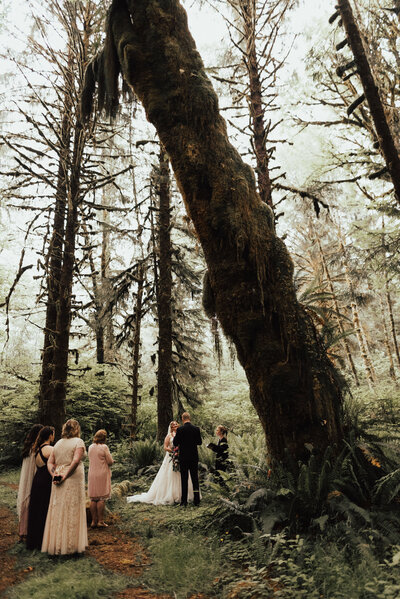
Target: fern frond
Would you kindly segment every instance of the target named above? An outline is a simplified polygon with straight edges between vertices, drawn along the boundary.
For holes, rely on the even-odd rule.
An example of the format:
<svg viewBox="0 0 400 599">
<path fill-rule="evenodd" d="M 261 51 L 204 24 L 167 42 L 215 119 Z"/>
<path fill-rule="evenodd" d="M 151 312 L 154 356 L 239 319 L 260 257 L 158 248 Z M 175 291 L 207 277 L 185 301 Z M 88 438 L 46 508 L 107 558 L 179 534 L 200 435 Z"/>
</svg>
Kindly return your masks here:
<svg viewBox="0 0 400 599">
<path fill-rule="evenodd" d="M 390 503 L 394 500 L 399 498 L 400 494 L 400 467 L 387 475 L 381 478 L 375 485 L 373 492 L 373 499 L 382 503 Z"/>
</svg>

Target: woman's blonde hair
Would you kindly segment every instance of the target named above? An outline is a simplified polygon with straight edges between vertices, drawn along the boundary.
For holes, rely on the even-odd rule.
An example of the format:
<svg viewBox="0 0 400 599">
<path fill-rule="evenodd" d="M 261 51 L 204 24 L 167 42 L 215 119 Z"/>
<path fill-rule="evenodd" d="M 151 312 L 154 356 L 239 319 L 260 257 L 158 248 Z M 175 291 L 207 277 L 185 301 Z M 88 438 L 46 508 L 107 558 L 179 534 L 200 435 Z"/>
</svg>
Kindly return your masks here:
<svg viewBox="0 0 400 599">
<path fill-rule="evenodd" d="M 98 444 L 104 444 L 107 438 L 107 432 L 103 429 L 99 429 L 95 434 L 93 438 L 93 443 Z"/>
<path fill-rule="evenodd" d="M 65 422 L 65 423 L 62 428 L 62 432 L 61 434 L 62 438 L 70 438 L 79 437 L 81 432 L 80 425 L 78 421 L 74 419 L 70 419 Z"/>
<path fill-rule="evenodd" d="M 223 425 L 219 425 L 217 426 L 217 430 L 218 430 L 225 436 L 227 435 L 228 431 L 228 429 Z"/>
</svg>

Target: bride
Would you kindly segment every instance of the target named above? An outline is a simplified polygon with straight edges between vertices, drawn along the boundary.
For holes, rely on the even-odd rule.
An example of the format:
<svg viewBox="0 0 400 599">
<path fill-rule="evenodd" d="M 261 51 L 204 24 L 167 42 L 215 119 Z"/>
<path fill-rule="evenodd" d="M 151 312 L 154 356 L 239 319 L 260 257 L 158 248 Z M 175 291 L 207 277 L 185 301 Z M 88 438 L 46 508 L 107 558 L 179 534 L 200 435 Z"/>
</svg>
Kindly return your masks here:
<svg viewBox="0 0 400 599">
<path fill-rule="evenodd" d="M 127 497 L 127 503 L 138 502 L 151 503 L 156 505 L 165 504 L 173 504 L 181 501 L 181 479 L 179 471 L 174 470 L 172 456 L 173 458 L 173 439 L 179 426 L 176 421 L 172 421 L 168 428 L 168 432 L 165 438 L 164 443 L 165 456 L 161 466 L 150 488 L 147 492 Z M 193 488 L 191 480 L 189 476 L 188 497 L 189 501 L 193 501 Z"/>
</svg>

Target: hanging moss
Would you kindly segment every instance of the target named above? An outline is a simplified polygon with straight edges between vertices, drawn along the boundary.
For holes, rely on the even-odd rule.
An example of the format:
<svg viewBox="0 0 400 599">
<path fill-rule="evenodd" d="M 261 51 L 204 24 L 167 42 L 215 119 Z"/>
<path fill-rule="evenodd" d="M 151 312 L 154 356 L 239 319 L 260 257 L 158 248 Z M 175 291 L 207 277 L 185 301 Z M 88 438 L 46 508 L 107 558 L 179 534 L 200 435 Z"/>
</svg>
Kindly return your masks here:
<svg viewBox="0 0 400 599">
<path fill-rule="evenodd" d="M 206 271 L 203 280 L 203 285 L 202 302 L 204 310 L 206 314 L 210 319 L 215 317 L 216 311 L 214 294 L 211 287 L 208 271 Z"/>
</svg>

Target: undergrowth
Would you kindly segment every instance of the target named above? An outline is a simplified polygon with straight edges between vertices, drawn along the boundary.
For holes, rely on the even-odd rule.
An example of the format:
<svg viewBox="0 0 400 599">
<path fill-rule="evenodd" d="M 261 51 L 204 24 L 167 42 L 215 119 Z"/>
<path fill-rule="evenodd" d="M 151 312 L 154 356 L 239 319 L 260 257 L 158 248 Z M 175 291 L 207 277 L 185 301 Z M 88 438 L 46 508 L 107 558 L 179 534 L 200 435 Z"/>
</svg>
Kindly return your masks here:
<svg viewBox="0 0 400 599">
<path fill-rule="evenodd" d="M 226 543 L 223 549 L 224 560 L 230 564 L 241 564 L 241 572 L 228 568 L 220 581 L 222 596 L 244 599 L 267 597 L 322 599 L 394 599 L 400 596 L 400 547 L 396 546 L 387 551 L 385 559 L 379 561 L 367 543 L 352 548 L 340 542 L 340 537 L 327 539 L 297 536 L 290 539 L 285 532 L 278 535 L 260 535 L 256 533 L 251 537 L 235 543 Z"/>
<path fill-rule="evenodd" d="M 194 593 L 209 593 L 212 589 L 213 584 L 219 573 L 221 568 L 219 552 L 214 549 L 210 540 L 205 540 L 201 534 L 188 532 L 177 532 L 159 535 L 150 541 L 149 546 L 153 560 L 153 566 L 145 576 L 146 581 L 149 586 L 173 595 L 178 599 L 184 599 Z"/>
<path fill-rule="evenodd" d="M 19 472 L 15 471 L 5 473 L 1 473 L 0 478 L 0 504 L 8 508 L 14 512 L 16 512 L 17 494 L 17 490 L 9 486 L 10 483 L 14 484 L 18 483 L 19 476 Z"/>
<path fill-rule="evenodd" d="M 67 558 L 49 560 L 46 555 L 47 564 L 44 559 L 37 559 L 44 570 L 33 574 L 23 582 L 11 588 L 6 596 L 10 599 L 56 599 L 62 598 L 75 599 L 98 599 L 111 596 L 127 586 L 127 578 L 108 572 L 104 572 L 94 560 L 87 558 Z"/>
</svg>

